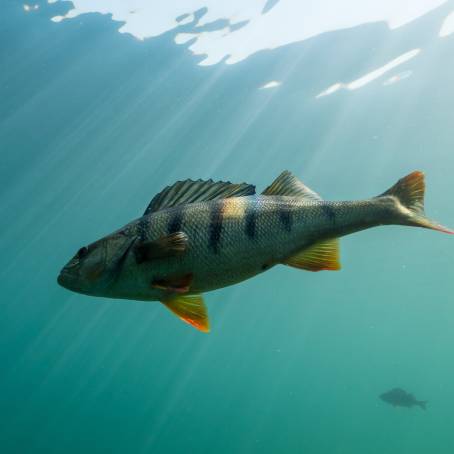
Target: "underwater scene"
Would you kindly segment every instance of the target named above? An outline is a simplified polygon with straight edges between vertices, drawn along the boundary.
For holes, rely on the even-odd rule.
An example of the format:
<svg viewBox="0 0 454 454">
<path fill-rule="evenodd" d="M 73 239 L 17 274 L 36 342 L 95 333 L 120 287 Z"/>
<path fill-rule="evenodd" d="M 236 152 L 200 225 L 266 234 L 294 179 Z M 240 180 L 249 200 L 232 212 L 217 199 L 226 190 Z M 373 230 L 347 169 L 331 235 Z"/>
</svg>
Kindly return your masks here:
<svg viewBox="0 0 454 454">
<path fill-rule="evenodd" d="M 0 12 L 0 365 L 0 454 L 66 453 L 239 454 L 305 453 L 310 454 L 454 454 L 454 202 L 454 0 L 381 1 L 213 0 L 158 1 L 146 0 L 2 0 Z"/>
</svg>

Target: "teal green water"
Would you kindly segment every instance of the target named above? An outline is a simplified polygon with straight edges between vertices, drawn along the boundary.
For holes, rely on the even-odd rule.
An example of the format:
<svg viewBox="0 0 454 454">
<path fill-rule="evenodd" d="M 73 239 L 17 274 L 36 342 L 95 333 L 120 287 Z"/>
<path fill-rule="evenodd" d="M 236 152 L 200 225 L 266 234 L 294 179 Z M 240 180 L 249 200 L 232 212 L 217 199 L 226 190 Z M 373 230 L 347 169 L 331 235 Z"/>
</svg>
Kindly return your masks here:
<svg viewBox="0 0 454 454">
<path fill-rule="evenodd" d="M 154 194 L 177 179 L 208 178 L 250 182 L 264 189 L 284 168 L 292 171 L 327 200 L 357 199 L 379 194 L 415 168 L 427 172 L 427 214 L 447 225 L 454 226 L 454 84 L 454 34 L 441 40 L 437 35 L 444 17 L 452 10 L 452 2 L 393 32 L 380 22 L 322 35 L 311 40 L 259 53 L 235 65 L 199 66 L 186 47 L 173 44 L 174 31 L 143 43 L 117 32 L 119 24 L 95 13 L 57 24 L 48 19 L 66 10 L 68 5 L 40 3 L 40 10 L 25 15 L 21 3 L 3 0 L 0 18 L 0 288 L 0 453 L 166 453 L 450 454 L 454 452 L 453 416 L 454 398 L 454 238 L 440 233 L 401 227 L 378 228 L 341 239 L 342 270 L 337 273 L 311 273 L 280 266 L 250 281 L 205 295 L 213 331 L 207 336 L 178 321 L 159 304 L 98 299 L 70 293 L 55 283 L 59 269 L 79 247 L 100 237 L 140 215 Z M 416 47 L 422 53 L 390 74 L 412 69 L 413 76 L 384 88 L 383 77 L 356 91 L 344 91 L 316 100 L 315 96 L 338 80 L 351 81 Z M 378 400 L 377 395 L 398 385 L 430 403 L 427 410 L 393 408 Z M 284 82 L 274 90 L 256 89 L 272 79 Z"/>
</svg>

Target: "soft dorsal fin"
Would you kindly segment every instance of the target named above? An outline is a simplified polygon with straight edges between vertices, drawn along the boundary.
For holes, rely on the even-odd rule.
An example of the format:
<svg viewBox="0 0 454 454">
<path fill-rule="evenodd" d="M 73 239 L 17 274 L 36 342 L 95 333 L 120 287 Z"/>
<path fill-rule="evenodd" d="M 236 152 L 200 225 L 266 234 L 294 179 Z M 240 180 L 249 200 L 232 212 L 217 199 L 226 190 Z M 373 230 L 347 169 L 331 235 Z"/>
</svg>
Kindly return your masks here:
<svg viewBox="0 0 454 454">
<path fill-rule="evenodd" d="M 201 294 L 195 294 L 193 295 L 178 295 L 162 302 L 164 305 L 182 320 L 199 330 L 206 333 L 210 331 L 209 321 L 207 311 Z"/>
<path fill-rule="evenodd" d="M 339 256 L 339 242 L 337 238 L 316 243 L 297 254 L 286 259 L 283 263 L 293 267 L 310 271 L 332 270 L 334 271 L 340 269 Z"/>
<path fill-rule="evenodd" d="M 185 204 L 218 199 L 251 195 L 255 194 L 255 186 L 246 183 L 236 184 L 229 182 L 213 182 L 213 180 L 200 180 L 194 181 L 189 179 L 184 181 L 179 181 L 172 185 L 165 188 L 153 198 L 144 213 L 144 215 L 163 209 Z"/>
<path fill-rule="evenodd" d="M 284 171 L 274 180 L 272 184 L 265 189 L 262 193 L 263 195 L 274 196 L 280 195 L 281 196 L 289 196 L 300 197 L 308 200 L 309 201 L 321 201 L 322 199 L 319 195 L 306 186 L 296 177 L 290 171 Z"/>
</svg>

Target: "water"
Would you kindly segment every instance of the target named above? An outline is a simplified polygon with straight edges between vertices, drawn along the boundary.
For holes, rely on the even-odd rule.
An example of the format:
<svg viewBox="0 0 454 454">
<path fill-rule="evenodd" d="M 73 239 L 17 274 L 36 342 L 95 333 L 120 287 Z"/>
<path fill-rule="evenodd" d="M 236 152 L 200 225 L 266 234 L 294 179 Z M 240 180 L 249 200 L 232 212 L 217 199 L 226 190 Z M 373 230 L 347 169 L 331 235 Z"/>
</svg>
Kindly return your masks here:
<svg viewBox="0 0 454 454">
<path fill-rule="evenodd" d="M 258 53 L 234 65 L 199 66 L 187 47 L 174 45 L 175 30 L 142 42 L 117 32 L 118 25 L 105 16 L 90 14 L 56 24 L 49 17 L 64 13 L 69 5 L 38 3 L 40 8 L 25 15 L 21 3 L 3 0 L 0 18 L 0 182 L 0 290 L 0 452 L 5 453 L 278 453 L 453 453 L 454 445 L 452 429 L 454 316 L 453 295 L 454 240 L 448 235 L 403 227 L 378 228 L 341 239 L 342 272 L 308 273 L 280 266 L 250 281 L 206 295 L 213 332 L 206 336 L 182 323 L 157 303 L 104 300 L 73 294 L 56 285 L 56 274 L 76 249 L 139 216 L 157 191 L 180 178 L 207 178 L 246 181 L 264 189 L 283 169 L 290 169 L 327 200 L 357 199 L 379 194 L 412 169 L 427 172 L 426 212 L 447 225 L 454 226 L 452 107 L 454 103 L 454 35 L 438 38 L 441 23 L 454 7 L 450 1 L 406 26 L 390 31 L 382 22 L 324 34 L 306 41 Z M 316 96 L 337 82 L 350 83 L 413 49 L 422 49 L 419 55 L 357 90 L 344 89 L 320 98 Z M 429 402 L 427 411 L 391 408 L 376 396 L 398 385 Z M 258 89 L 273 80 L 281 82 L 276 88 Z"/>
</svg>

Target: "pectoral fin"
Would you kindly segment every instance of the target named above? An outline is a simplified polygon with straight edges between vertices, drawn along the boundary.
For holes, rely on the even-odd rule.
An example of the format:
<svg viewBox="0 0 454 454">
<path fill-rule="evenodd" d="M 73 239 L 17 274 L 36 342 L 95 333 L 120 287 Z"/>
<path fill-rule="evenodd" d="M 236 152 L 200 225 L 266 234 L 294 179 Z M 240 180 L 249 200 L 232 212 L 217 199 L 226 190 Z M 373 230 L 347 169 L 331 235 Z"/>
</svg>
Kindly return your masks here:
<svg viewBox="0 0 454 454">
<path fill-rule="evenodd" d="M 184 253 L 187 247 L 188 239 L 187 235 L 183 232 L 176 232 L 160 238 L 156 240 L 150 241 L 138 242 L 134 247 L 134 251 L 137 263 L 141 263 L 155 259 L 165 258 L 175 256 Z"/>
<path fill-rule="evenodd" d="M 192 282 L 193 278 L 192 272 L 182 276 L 178 277 L 159 279 L 154 280 L 151 285 L 153 289 L 154 288 L 164 290 L 170 292 L 182 294 L 186 293 L 190 290 L 190 286 Z"/>
<path fill-rule="evenodd" d="M 210 331 L 209 321 L 207 311 L 201 295 L 195 294 L 197 295 L 178 295 L 168 300 L 162 301 L 164 305 L 182 320 L 199 330 L 206 333 Z"/>
<path fill-rule="evenodd" d="M 341 267 L 339 261 L 339 242 L 337 238 L 317 243 L 305 249 L 299 253 L 286 259 L 283 263 L 290 266 L 297 268 L 311 271 L 332 270 L 339 270 Z"/>
</svg>

